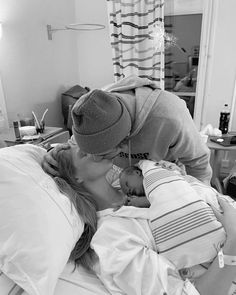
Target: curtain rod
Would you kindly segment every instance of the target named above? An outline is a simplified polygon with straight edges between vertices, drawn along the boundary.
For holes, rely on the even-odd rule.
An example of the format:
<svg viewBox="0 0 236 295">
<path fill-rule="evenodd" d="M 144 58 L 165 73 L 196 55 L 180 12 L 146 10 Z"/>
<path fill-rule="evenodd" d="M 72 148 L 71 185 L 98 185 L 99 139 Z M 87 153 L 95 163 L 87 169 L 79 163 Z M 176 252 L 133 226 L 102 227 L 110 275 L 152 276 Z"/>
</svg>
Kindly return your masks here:
<svg viewBox="0 0 236 295">
<path fill-rule="evenodd" d="M 100 24 L 82 23 L 76 23 L 74 24 L 69 24 L 64 26 L 64 28 L 52 28 L 52 26 L 48 24 L 47 26 L 47 30 L 48 40 L 52 40 L 52 33 L 58 31 L 68 30 L 81 31 L 92 31 L 101 30 L 105 28 L 105 25 Z"/>
</svg>

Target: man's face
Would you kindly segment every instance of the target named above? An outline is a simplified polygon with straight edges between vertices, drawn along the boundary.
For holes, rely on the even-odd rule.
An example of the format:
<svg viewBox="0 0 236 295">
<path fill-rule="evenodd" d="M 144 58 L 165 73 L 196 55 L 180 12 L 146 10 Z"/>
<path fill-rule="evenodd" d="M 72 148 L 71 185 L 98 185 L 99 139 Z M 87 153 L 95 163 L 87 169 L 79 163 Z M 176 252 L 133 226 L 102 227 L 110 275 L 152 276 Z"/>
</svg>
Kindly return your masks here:
<svg viewBox="0 0 236 295">
<path fill-rule="evenodd" d="M 92 154 L 91 156 L 93 157 L 94 161 L 98 162 L 104 159 L 110 159 L 110 160 L 116 157 L 123 149 L 127 147 L 127 140 L 123 140 L 118 146 L 105 152 L 97 154 Z"/>
<path fill-rule="evenodd" d="M 121 148 L 117 147 L 115 148 L 102 153 L 97 154 L 93 154 L 91 155 L 94 160 L 94 161 L 98 162 L 103 160 L 104 159 L 110 159 L 110 160 L 114 158 L 121 152 Z"/>
</svg>

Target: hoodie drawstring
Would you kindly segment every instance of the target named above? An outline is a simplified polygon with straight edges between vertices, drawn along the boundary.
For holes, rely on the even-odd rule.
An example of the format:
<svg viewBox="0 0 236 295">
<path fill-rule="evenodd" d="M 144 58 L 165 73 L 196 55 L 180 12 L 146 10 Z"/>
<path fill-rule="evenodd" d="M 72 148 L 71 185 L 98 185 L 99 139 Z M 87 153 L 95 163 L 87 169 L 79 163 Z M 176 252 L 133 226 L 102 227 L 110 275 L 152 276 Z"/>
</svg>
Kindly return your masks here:
<svg viewBox="0 0 236 295">
<path fill-rule="evenodd" d="M 128 156 L 129 166 L 131 166 L 131 140 L 129 140 L 128 143 Z"/>
</svg>

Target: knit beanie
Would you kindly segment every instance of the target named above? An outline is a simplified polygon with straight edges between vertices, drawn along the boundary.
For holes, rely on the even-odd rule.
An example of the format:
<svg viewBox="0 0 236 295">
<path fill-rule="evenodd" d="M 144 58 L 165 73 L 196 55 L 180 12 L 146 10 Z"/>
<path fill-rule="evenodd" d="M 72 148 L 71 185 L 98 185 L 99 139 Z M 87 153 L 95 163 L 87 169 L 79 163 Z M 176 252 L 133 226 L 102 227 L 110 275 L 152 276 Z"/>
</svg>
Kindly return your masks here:
<svg viewBox="0 0 236 295">
<path fill-rule="evenodd" d="M 81 150 L 90 154 L 97 154 L 105 152 L 116 147 L 129 133 L 131 129 L 131 118 L 127 109 L 120 99 L 113 94 L 96 89 L 82 96 L 74 105 L 72 109 L 73 133 L 76 141 Z"/>
</svg>

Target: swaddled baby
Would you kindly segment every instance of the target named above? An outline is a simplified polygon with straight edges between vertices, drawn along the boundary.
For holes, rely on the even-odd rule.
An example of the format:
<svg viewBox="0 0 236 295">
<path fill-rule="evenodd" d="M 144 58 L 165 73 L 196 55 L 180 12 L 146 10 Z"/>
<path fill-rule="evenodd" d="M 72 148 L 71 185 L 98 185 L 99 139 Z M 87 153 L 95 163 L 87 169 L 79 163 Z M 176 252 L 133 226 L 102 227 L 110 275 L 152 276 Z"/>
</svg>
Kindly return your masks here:
<svg viewBox="0 0 236 295">
<path fill-rule="evenodd" d="M 158 163 L 148 160 L 142 160 L 135 166 L 129 167 L 123 170 L 120 175 L 120 184 L 123 191 L 126 195 L 146 196 L 150 204 L 150 225 L 158 252 L 173 262 L 178 269 L 187 268 L 203 263 L 212 261 L 217 254 L 221 245 L 224 243 L 226 236 L 223 226 L 216 218 L 213 211 L 210 206 L 220 210 L 220 207 L 217 200 L 217 191 L 192 177 L 183 174 L 176 164 L 164 161 Z"/>
</svg>

